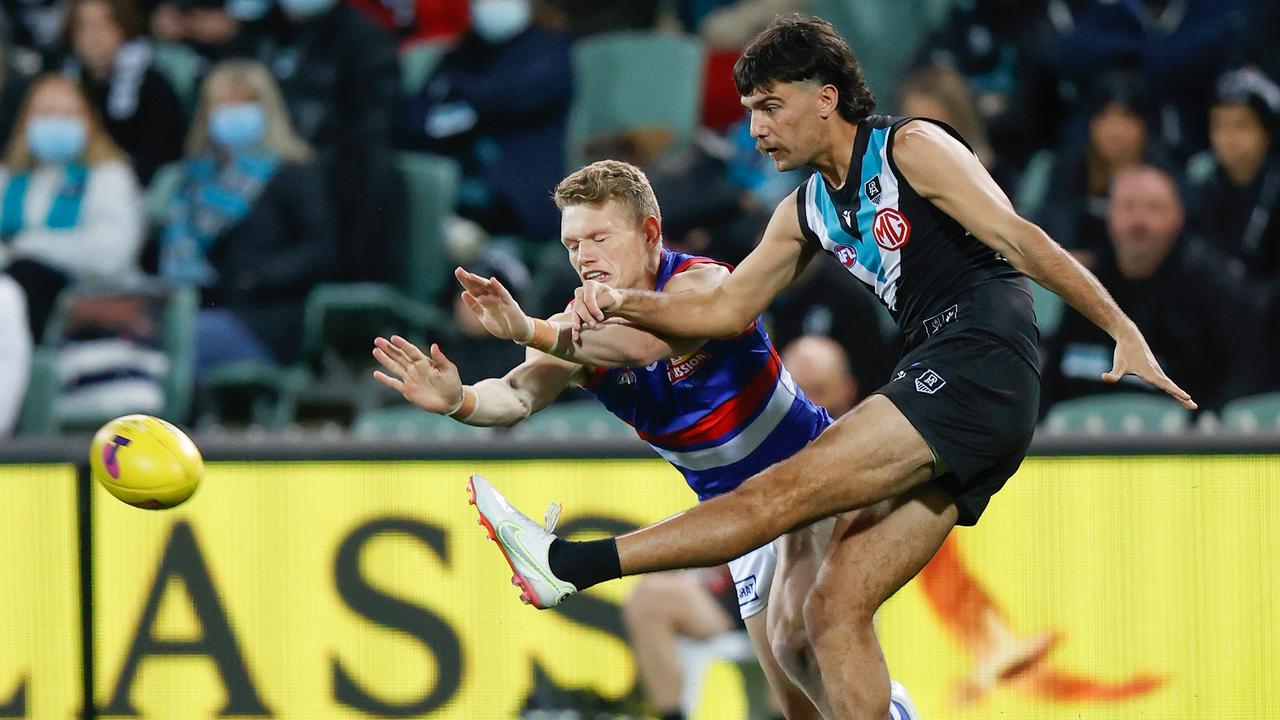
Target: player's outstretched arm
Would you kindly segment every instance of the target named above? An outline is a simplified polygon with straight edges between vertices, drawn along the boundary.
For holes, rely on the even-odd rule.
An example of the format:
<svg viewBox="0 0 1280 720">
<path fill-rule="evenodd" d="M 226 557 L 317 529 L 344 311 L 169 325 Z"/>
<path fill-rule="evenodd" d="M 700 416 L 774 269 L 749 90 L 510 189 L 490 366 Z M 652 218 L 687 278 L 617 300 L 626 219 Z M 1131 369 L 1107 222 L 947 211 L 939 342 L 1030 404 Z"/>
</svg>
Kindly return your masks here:
<svg viewBox="0 0 1280 720">
<path fill-rule="evenodd" d="M 573 363 L 594 368 L 641 367 L 660 360 L 693 352 L 702 344 L 702 340 L 668 340 L 644 329 L 616 322 L 603 323 L 597 329 L 581 334 L 576 342 L 572 338 L 572 313 L 565 312 L 544 320 L 526 315 L 509 291 L 495 278 L 484 278 L 458 267 L 454 274 L 464 289 L 462 299 L 489 332 L 496 338 L 510 340 Z M 722 266 L 702 265 L 690 269 L 672 278 L 668 285 L 669 290 L 676 291 L 713 286 L 729 274 Z"/>
<path fill-rule="evenodd" d="M 398 392 L 412 404 L 426 411 L 446 415 L 466 424 L 478 426 L 510 426 L 518 423 L 549 404 L 581 371 L 580 367 L 531 350 L 526 361 L 502 378 L 490 378 L 470 386 L 463 385 L 456 367 L 434 343 L 426 354 L 412 343 L 398 335 L 390 338 L 376 338 L 373 354 L 385 370 L 374 371 L 375 380 Z"/>
<path fill-rule="evenodd" d="M 909 123 L 896 132 L 892 152 L 893 162 L 915 190 L 960 223 L 978 239 L 1001 254 L 1015 268 L 1058 295 L 1116 340 L 1113 369 L 1101 376 L 1104 381 L 1113 383 L 1130 373 L 1167 392 L 1189 409 L 1197 408 L 1192 398 L 1164 374 L 1138 328 L 1122 311 L 1098 279 L 1033 223 L 1019 216 L 1008 199 L 974 155 L 939 126 L 922 120 Z"/>
<path fill-rule="evenodd" d="M 726 279 L 716 286 L 680 292 L 656 292 L 613 288 L 595 281 L 587 281 L 576 292 L 574 311 L 578 328 L 596 329 L 610 317 L 622 318 L 651 329 L 661 335 L 682 338 L 727 338 L 741 333 L 766 309 L 771 301 L 800 274 L 814 254 L 802 235 L 796 211 L 796 199 L 794 193 L 781 202 L 775 211 L 760 243 Z"/>
</svg>

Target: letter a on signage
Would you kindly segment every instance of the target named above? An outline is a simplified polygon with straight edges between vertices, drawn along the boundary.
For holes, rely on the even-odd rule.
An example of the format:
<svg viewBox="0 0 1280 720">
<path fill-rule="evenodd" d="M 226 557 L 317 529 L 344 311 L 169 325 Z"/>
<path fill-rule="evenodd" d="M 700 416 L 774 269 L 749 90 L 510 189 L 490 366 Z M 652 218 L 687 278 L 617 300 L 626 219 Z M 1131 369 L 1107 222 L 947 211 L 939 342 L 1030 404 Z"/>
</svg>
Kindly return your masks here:
<svg viewBox="0 0 1280 720">
<path fill-rule="evenodd" d="M 186 521 L 175 523 L 150 591 L 131 646 L 108 706 L 101 711 L 105 715 L 137 716 L 139 712 L 131 705 L 130 694 L 139 666 L 147 656 L 173 656 L 207 655 L 215 662 L 226 691 L 227 703 L 218 711 L 220 716 L 271 716 L 252 683 L 244 660 L 191 528 Z M 155 624 L 165 590 L 172 578 L 180 580 L 187 592 L 202 632 L 196 640 L 167 640 L 155 636 Z"/>
</svg>

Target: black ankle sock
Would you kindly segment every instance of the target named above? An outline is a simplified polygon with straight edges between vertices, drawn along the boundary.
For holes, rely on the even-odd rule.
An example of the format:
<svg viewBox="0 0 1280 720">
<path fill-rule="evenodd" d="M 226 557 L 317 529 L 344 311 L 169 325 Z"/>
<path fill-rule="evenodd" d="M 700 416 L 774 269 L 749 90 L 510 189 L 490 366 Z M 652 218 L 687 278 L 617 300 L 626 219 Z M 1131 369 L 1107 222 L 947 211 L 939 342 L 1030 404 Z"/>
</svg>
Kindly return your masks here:
<svg viewBox="0 0 1280 720">
<path fill-rule="evenodd" d="M 580 591 L 599 583 L 621 577 L 620 564 L 615 538 L 587 541 L 568 541 L 557 538 L 550 545 L 548 558 L 551 571 L 559 578 L 572 584 Z"/>
<path fill-rule="evenodd" d="M 686 720 L 686 717 L 683 712 L 677 711 L 675 712 L 667 713 L 660 715 L 660 720 Z"/>
</svg>

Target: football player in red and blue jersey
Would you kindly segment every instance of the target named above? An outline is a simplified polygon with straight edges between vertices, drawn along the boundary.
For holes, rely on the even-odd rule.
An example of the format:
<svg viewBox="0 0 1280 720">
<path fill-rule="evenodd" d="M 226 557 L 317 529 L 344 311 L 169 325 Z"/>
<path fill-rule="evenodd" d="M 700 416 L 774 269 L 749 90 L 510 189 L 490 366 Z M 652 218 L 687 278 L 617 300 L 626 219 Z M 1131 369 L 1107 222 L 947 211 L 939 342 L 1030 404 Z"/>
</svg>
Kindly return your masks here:
<svg viewBox="0 0 1280 720">
<path fill-rule="evenodd" d="M 497 279 L 480 277 L 459 268 L 455 274 L 465 289 L 462 298 L 493 336 L 527 345 L 527 360 L 502 377 L 463 386 L 456 370 L 436 344 L 426 354 L 402 338 L 376 339 L 374 354 L 386 371 L 374 376 L 419 407 L 475 426 L 513 426 L 549 404 L 570 384 L 585 387 L 681 473 L 701 501 L 733 490 L 742 480 L 802 449 L 832 423 L 827 411 L 811 402 L 792 380 L 757 316 L 729 337 L 674 341 L 622 323 L 611 323 L 571 340 L 572 315 L 568 310 L 547 320 L 529 318 Z M 730 268 L 711 259 L 669 251 L 662 245 L 660 209 L 643 171 L 629 164 L 608 160 L 590 164 L 561 181 L 554 198 L 562 211 L 562 242 L 579 277 L 618 286 L 670 293 L 713 287 L 729 275 Z M 804 644 L 802 601 L 830 536 L 833 523 L 823 522 L 728 560 L 742 616 L 781 707 L 789 718 L 819 718 L 815 704 L 778 667 L 771 646 L 799 647 Z M 541 607 L 556 603 L 570 588 L 546 588 L 516 572 L 525 601 Z M 773 587 L 796 596 L 784 605 L 793 610 L 790 617 L 774 617 L 767 628 L 765 610 Z M 906 708 L 911 702 L 899 686 L 894 694 Z M 805 686 L 821 687 L 815 677 Z M 489 528 L 501 536 L 506 527 Z"/>
</svg>

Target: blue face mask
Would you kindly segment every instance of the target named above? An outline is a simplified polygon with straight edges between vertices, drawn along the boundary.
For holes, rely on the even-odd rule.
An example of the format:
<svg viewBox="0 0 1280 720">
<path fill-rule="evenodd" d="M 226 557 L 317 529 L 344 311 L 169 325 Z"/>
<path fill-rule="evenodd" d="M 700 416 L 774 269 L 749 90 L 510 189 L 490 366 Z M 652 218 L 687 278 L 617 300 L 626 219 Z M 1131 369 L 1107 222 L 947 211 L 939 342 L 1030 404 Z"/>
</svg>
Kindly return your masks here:
<svg viewBox="0 0 1280 720">
<path fill-rule="evenodd" d="M 531 24 L 531 6 L 529 0 L 475 0 L 471 5 L 471 18 L 473 30 L 482 38 L 491 43 L 496 44 L 504 42 L 516 36 Z"/>
<path fill-rule="evenodd" d="M 39 162 L 47 164 L 65 164 L 79 158 L 86 146 L 87 130 L 83 121 L 75 117 L 57 116 L 33 116 L 26 127 L 26 137 L 29 148 Z"/>
<path fill-rule="evenodd" d="M 259 103 L 250 102 L 219 106 L 210 113 L 208 128 L 210 136 L 216 144 L 230 150 L 239 150 L 260 142 L 265 136 L 267 121 L 265 111 Z"/>
<path fill-rule="evenodd" d="M 294 18 L 308 18 L 322 14 L 331 8 L 337 0 L 278 0 L 279 4 L 286 13 Z"/>
</svg>

